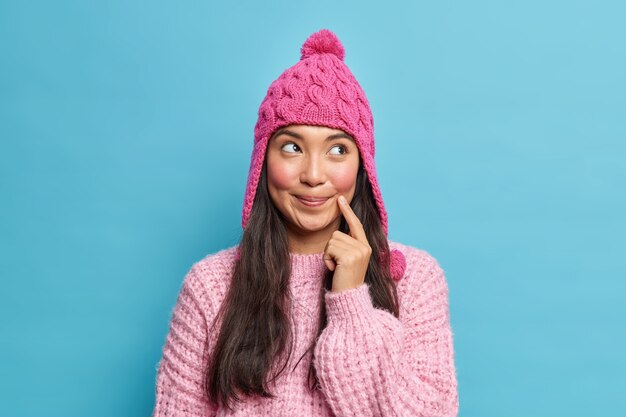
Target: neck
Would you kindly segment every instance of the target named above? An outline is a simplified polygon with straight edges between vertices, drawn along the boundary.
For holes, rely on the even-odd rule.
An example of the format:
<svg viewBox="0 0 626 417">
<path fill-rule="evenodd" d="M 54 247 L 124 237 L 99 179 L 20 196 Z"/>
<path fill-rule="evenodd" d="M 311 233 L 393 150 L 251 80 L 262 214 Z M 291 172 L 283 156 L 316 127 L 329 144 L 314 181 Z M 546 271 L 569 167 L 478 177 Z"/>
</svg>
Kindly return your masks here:
<svg viewBox="0 0 626 417">
<path fill-rule="evenodd" d="M 339 229 L 339 223 L 340 219 L 339 218 L 324 229 L 316 231 L 307 231 L 297 230 L 287 225 L 287 234 L 290 253 L 307 254 L 315 254 L 324 252 L 326 245 L 330 239 L 334 231 Z"/>
</svg>

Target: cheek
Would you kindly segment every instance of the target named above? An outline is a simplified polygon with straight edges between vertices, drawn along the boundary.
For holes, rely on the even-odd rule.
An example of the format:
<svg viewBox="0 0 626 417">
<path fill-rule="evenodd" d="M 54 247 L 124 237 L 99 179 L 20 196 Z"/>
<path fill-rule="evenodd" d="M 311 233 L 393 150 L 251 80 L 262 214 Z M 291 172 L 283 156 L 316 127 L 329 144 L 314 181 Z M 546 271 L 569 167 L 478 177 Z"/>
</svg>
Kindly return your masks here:
<svg viewBox="0 0 626 417">
<path fill-rule="evenodd" d="M 340 167 L 332 171 L 332 182 L 334 187 L 338 192 L 342 193 L 346 193 L 350 191 L 355 186 L 356 182 L 357 171 L 358 167 L 353 167 L 343 166 L 345 167 Z"/>
<path fill-rule="evenodd" d="M 297 178 L 296 174 L 293 168 L 286 164 L 274 161 L 270 158 L 268 161 L 267 169 L 268 179 L 268 185 L 279 190 L 285 190 L 290 188 L 294 182 L 294 178 Z"/>
</svg>

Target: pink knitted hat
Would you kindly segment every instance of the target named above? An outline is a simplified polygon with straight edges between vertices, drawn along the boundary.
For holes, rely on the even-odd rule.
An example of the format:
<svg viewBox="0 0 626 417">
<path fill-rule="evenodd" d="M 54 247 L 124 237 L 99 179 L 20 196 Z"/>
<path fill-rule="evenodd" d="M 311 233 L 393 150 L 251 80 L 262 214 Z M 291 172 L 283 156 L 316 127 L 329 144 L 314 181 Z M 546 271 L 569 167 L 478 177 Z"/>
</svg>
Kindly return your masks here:
<svg viewBox="0 0 626 417">
<path fill-rule="evenodd" d="M 344 47 L 334 33 L 326 29 L 322 29 L 309 37 L 302 45 L 300 61 L 286 70 L 270 85 L 258 111 L 258 118 L 254 131 L 254 146 L 251 159 L 242 214 L 242 227 L 245 228 L 251 212 L 269 138 L 280 127 L 295 124 L 324 126 L 342 130 L 354 138 L 360 153 L 364 169 L 368 176 L 376 202 L 384 232 L 388 234 L 387 214 L 377 180 L 374 156 L 375 152 L 373 118 L 368 101 L 363 90 L 343 60 L 345 55 Z M 404 272 L 405 260 L 400 251 L 393 250 L 391 261 L 392 276 L 398 280 Z"/>
</svg>

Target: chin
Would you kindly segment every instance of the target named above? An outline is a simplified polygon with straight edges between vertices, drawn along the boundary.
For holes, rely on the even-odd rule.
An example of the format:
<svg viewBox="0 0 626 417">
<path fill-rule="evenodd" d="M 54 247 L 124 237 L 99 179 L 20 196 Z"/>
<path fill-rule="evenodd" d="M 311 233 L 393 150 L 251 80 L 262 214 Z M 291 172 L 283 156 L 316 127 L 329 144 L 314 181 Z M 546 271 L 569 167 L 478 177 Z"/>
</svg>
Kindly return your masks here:
<svg viewBox="0 0 626 417">
<path fill-rule="evenodd" d="M 332 220 L 330 221 L 320 221 L 300 222 L 296 223 L 300 229 L 305 231 L 314 232 L 320 231 L 326 229 L 331 226 L 334 222 Z"/>
<path fill-rule="evenodd" d="M 311 222 L 304 223 L 298 222 L 294 224 L 298 227 L 297 228 L 303 231 L 315 232 L 321 230 L 322 230 L 328 226 L 328 224 Z"/>
</svg>

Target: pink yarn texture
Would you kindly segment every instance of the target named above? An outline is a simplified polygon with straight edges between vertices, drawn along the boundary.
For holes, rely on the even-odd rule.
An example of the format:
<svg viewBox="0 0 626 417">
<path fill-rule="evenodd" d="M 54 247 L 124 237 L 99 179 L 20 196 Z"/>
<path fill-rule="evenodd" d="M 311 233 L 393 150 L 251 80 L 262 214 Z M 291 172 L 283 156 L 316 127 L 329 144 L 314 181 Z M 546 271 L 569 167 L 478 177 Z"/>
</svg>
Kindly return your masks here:
<svg viewBox="0 0 626 417">
<path fill-rule="evenodd" d="M 156 397 L 152 417 L 245 417 L 265 416 L 280 417 L 329 417 L 333 416 L 388 417 L 456 417 L 459 409 L 452 333 L 449 314 L 448 289 L 444 273 L 436 259 L 423 250 L 389 241 L 390 249 L 404 254 L 407 263 L 404 277 L 396 284 L 401 307 L 399 317 L 374 307 L 367 284 L 340 293 L 324 292 L 328 323 L 314 346 L 314 362 L 322 389 L 310 391 L 307 384 L 308 367 L 313 354 L 308 349 L 316 334 L 321 305 L 319 295 L 323 288 L 322 275 L 326 268 L 322 254 L 290 254 L 291 268 L 289 287 L 293 300 L 290 316 L 294 346 L 287 370 L 270 387 L 276 398 L 246 397 L 245 401 L 235 404 L 232 412 L 210 402 L 204 391 L 204 374 L 210 354 L 214 349 L 221 322 L 215 317 L 226 295 L 236 258 L 237 246 L 207 256 L 193 265 L 184 279 L 172 317 L 161 360 L 157 366 Z"/>
</svg>

